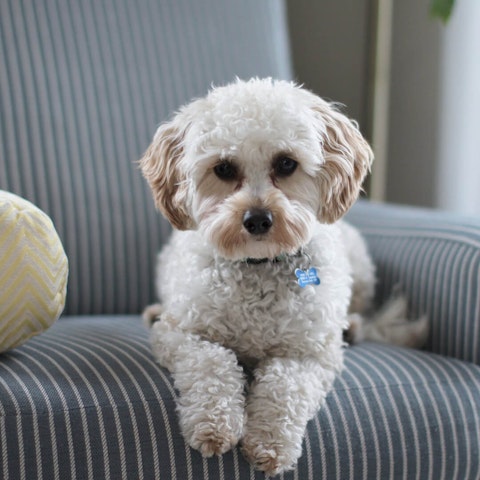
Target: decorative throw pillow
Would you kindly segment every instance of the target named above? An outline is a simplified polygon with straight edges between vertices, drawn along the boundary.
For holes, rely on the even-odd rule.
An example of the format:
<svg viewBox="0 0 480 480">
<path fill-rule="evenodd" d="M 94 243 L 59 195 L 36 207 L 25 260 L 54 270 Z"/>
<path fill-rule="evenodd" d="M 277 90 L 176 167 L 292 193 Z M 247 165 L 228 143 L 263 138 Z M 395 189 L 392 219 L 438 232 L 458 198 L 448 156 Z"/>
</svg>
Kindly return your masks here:
<svg viewBox="0 0 480 480">
<path fill-rule="evenodd" d="M 13 194 L 0 190 L 0 353 L 23 343 L 33 336 L 41 333 L 52 325 L 58 318 L 63 310 L 65 303 L 68 272 L 68 261 L 61 242 L 50 218 L 33 204 Z"/>
</svg>

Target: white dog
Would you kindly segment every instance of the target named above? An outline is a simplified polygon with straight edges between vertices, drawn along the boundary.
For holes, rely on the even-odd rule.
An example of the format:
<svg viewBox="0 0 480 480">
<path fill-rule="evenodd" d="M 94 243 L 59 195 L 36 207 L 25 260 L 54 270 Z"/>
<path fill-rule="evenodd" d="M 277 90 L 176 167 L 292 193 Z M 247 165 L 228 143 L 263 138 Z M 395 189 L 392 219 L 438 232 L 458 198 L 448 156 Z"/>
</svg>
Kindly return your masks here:
<svg viewBox="0 0 480 480">
<path fill-rule="evenodd" d="M 371 306 L 375 280 L 374 267 L 361 236 L 354 228 L 339 220 L 356 199 L 374 155 L 355 124 L 329 103 L 290 82 L 253 79 L 213 89 L 207 96 L 184 106 L 171 122 L 161 125 L 140 164 L 154 194 L 155 203 L 177 230 L 159 257 L 157 284 L 161 304 L 149 307 L 144 315 L 152 320 L 153 351 L 160 364 L 170 370 L 179 393 L 178 408 L 181 427 L 187 442 L 206 456 L 224 453 L 241 441 L 244 454 L 258 468 L 272 474 L 292 468 L 301 454 L 305 427 L 323 403 L 343 365 L 343 332 L 353 322 L 356 338 L 368 337 L 407 344 L 421 343 L 426 331 L 425 320 L 406 324 L 404 299 L 397 301 L 372 324 L 363 327 L 361 315 Z M 252 367 L 254 379 L 246 390 L 247 382 L 242 365 Z"/>
</svg>

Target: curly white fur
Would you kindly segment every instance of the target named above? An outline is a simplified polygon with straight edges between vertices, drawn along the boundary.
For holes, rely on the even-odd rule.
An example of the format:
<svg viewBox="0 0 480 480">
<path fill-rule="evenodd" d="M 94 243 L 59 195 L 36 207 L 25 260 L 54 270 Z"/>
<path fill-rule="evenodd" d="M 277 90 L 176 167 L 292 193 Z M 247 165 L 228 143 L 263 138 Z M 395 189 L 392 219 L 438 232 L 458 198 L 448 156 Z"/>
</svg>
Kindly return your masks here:
<svg viewBox="0 0 480 480">
<path fill-rule="evenodd" d="M 159 257 L 157 287 L 162 304 L 148 308 L 144 316 L 158 320 L 152 326 L 153 351 L 159 362 L 172 372 L 179 395 L 178 408 L 181 427 L 189 444 L 207 456 L 223 453 L 241 441 L 245 456 L 259 468 L 273 475 L 292 467 L 300 455 L 306 425 L 324 401 L 343 363 L 343 331 L 352 323 L 357 326 L 356 338 L 364 336 L 362 313 L 371 307 L 375 278 L 374 267 L 360 233 L 339 219 L 355 200 L 372 160 L 372 152 L 354 124 L 319 97 L 289 82 L 255 79 L 214 89 L 209 95 L 182 108 L 172 121 L 161 126 L 140 165 L 152 189 L 157 206 L 177 229 Z M 294 270 L 315 267 L 321 284 L 299 287 Z M 252 231 L 244 219 L 254 211 L 267 216 L 259 231 Z M 247 382 L 241 364 L 252 367 L 254 379 L 246 392 Z M 380 330 L 371 326 L 372 337 Z M 380 339 L 393 340 L 386 334 Z"/>
</svg>

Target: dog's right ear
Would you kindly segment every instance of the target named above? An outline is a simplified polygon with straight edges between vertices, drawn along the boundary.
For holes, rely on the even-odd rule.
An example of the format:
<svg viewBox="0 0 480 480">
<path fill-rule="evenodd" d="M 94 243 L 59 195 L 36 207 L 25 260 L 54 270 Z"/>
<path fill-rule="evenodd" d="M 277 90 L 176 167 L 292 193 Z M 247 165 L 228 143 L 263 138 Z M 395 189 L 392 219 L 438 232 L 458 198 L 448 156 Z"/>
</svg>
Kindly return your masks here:
<svg viewBox="0 0 480 480">
<path fill-rule="evenodd" d="M 186 230 L 194 228 L 194 222 L 188 212 L 187 197 L 187 187 L 184 176 L 179 167 L 179 162 L 183 155 L 183 144 L 186 128 L 180 128 L 173 122 L 161 125 L 158 129 L 151 144 L 139 162 L 140 168 L 152 191 L 156 207 L 158 208 L 174 227 L 180 230 Z"/>
</svg>

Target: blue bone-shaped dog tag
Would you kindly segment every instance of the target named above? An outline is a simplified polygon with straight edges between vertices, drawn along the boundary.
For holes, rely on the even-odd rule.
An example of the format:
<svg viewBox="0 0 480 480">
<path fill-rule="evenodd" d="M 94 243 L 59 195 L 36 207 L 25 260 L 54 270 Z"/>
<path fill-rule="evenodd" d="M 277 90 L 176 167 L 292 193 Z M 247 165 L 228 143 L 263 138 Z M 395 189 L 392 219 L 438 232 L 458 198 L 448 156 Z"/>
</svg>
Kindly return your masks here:
<svg viewBox="0 0 480 480">
<path fill-rule="evenodd" d="M 297 281 L 300 287 L 304 288 L 308 285 L 320 285 L 320 280 L 318 276 L 317 271 L 313 266 L 307 270 L 303 270 L 298 268 L 295 270 L 295 274 L 298 280 Z"/>
</svg>

